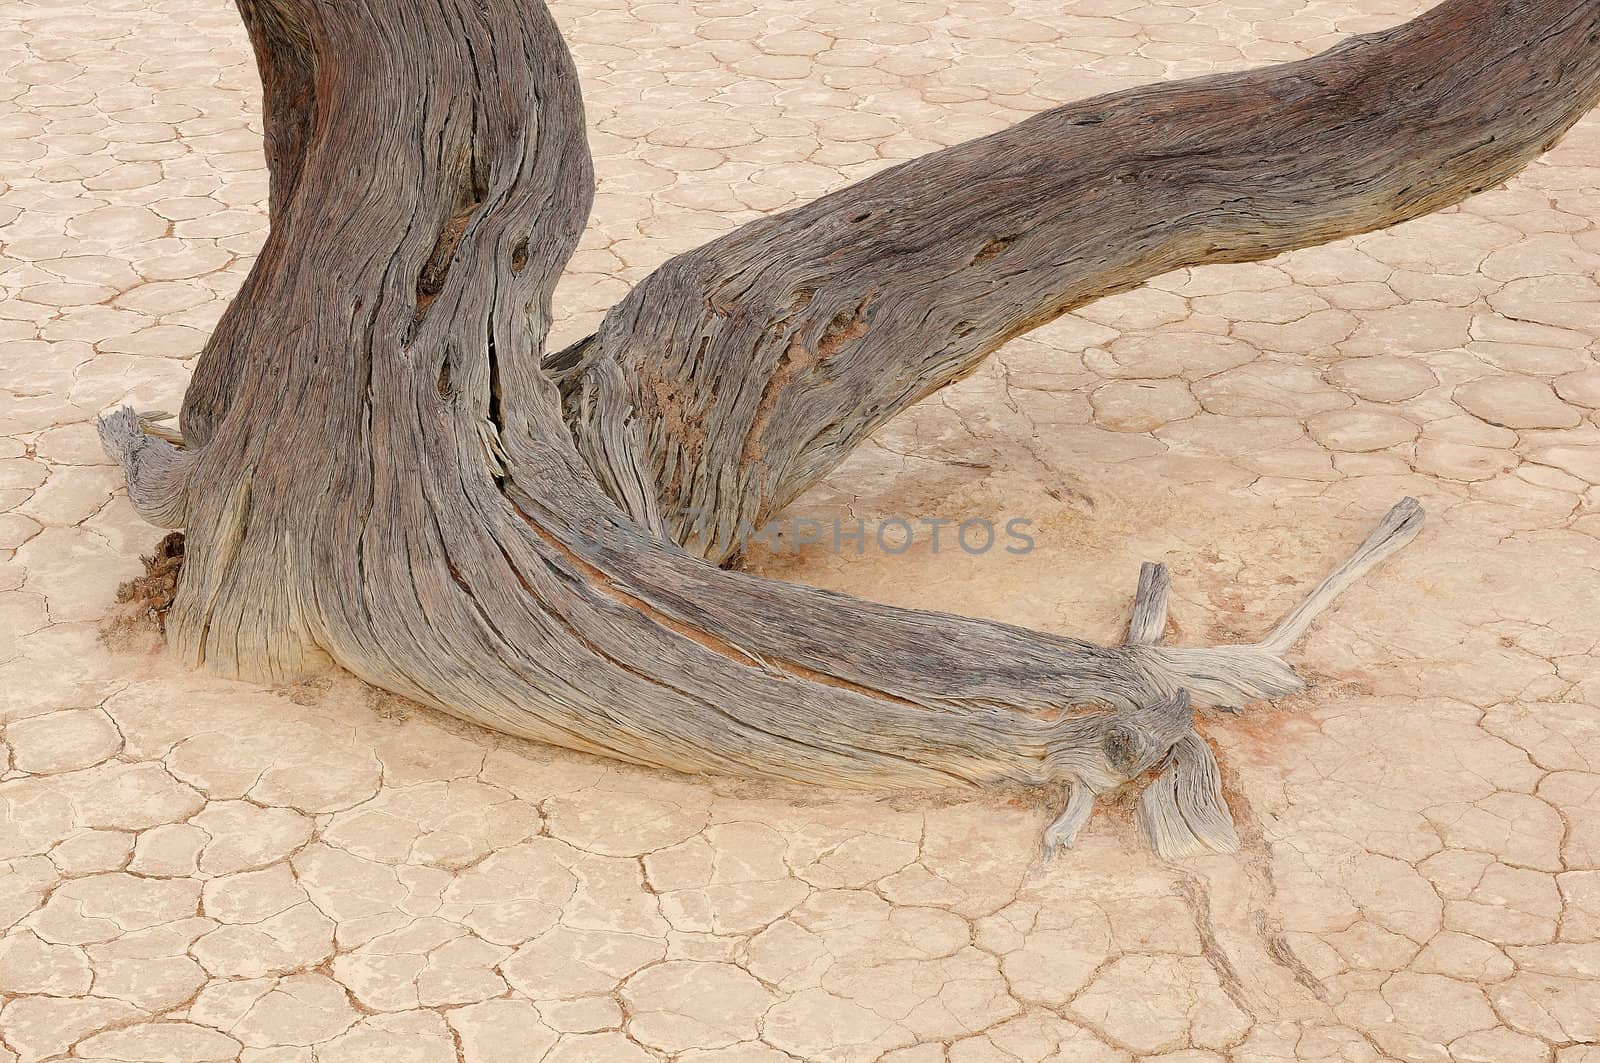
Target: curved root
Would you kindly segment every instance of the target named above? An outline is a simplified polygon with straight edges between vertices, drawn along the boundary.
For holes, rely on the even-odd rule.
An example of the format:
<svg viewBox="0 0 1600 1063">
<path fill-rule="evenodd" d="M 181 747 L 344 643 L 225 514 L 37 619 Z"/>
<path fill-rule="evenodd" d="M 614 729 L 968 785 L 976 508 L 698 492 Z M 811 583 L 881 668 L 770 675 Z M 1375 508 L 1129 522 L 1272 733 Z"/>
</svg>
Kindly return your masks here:
<svg viewBox="0 0 1600 1063">
<path fill-rule="evenodd" d="M 1282 656 L 1339 594 L 1416 536 L 1426 516 L 1418 500 L 1407 497 L 1390 509 L 1370 536 L 1258 643 L 1236 646 L 1190 648 L 1160 646 L 1167 613 L 1170 580 L 1165 565 L 1147 562 L 1142 567 L 1125 646 L 1131 650 L 1154 684 L 1168 695 L 1169 712 L 1175 698 L 1186 719 L 1178 736 L 1157 758 L 1163 769 L 1140 796 L 1137 821 L 1160 856 L 1175 860 L 1207 851 L 1230 852 L 1239 846 L 1213 752 L 1186 715 L 1190 700 L 1234 712 L 1249 702 L 1292 694 L 1304 690 L 1304 683 Z M 1071 784 L 1064 811 L 1045 829 L 1042 851 L 1045 860 L 1072 844 L 1092 813 L 1095 790 L 1092 784 Z M 1128 779 L 1135 778 L 1153 764 L 1129 763 Z"/>
</svg>

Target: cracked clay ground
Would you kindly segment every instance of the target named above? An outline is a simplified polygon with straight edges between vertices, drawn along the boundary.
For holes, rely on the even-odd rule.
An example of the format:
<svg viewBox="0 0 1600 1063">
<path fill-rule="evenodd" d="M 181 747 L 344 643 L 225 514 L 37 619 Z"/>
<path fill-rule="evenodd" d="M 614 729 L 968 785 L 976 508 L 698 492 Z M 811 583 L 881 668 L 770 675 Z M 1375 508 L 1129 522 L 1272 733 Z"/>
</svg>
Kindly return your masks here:
<svg viewBox="0 0 1600 1063">
<path fill-rule="evenodd" d="M 1175 641 L 1202 644 L 1258 636 L 1401 495 L 1420 496 L 1431 515 L 1422 537 L 1334 608 L 1292 658 L 1317 684 L 1305 697 L 1201 721 L 1218 748 L 1244 851 L 1166 866 L 1146 852 L 1125 805 L 1102 809 L 1075 851 L 1039 874 L 1029 870 L 1047 809 L 959 795 L 897 799 L 671 777 L 498 738 L 337 678 L 275 691 L 185 673 L 142 632 L 105 632 L 114 592 L 160 535 L 135 519 L 95 442 L 90 419 L 114 402 L 176 410 L 194 354 L 248 268 L 266 226 L 256 78 L 235 13 L 223 0 L 5 0 L 0 23 L 0 1060 L 478 1063 L 877 1061 L 885 1063 L 1415 1061 L 1597 1063 L 1600 1035 L 1600 372 L 1600 116 L 1511 183 L 1438 217 L 1260 264 L 1197 269 L 1095 305 L 1011 344 L 972 378 L 901 417 L 793 510 L 811 517 L 1031 519 L 1034 552 L 756 556 L 758 569 L 886 600 L 1115 640 L 1143 558 L 1173 566 Z M 590 229 L 557 298 L 569 339 L 663 258 L 750 218 L 1073 98 L 1139 82 L 1291 59 L 1418 12 L 1419 0 L 706 0 L 695 3 L 559 0 L 586 90 L 600 188 Z"/>
</svg>

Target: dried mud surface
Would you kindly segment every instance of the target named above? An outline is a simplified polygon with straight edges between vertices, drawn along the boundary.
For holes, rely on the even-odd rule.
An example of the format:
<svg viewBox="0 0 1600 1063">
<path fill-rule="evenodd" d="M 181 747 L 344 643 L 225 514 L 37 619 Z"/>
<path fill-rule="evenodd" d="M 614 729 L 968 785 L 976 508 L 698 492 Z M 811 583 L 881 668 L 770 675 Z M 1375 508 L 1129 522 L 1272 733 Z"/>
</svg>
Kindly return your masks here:
<svg viewBox="0 0 1600 1063">
<path fill-rule="evenodd" d="M 1421 497 L 1432 517 L 1420 539 L 1339 604 L 1293 657 L 1318 685 L 1292 701 L 1202 722 L 1217 744 L 1245 849 L 1172 867 L 1146 853 L 1124 808 L 1102 810 L 1075 851 L 1041 873 L 1029 866 L 1047 811 L 991 798 L 888 799 L 669 776 L 500 739 L 336 677 L 275 691 L 189 674 L 162 657 L 153 637 L 106 636 L 118 592 L 161 536 L 135 519 L 96 443 L 91 419 L 111 403 L 176 409 L 193 357 L 250 264 L 266 226 L 256 77 L 231 6 L 186 0 L 10 1 L 0 16 L 0 1063 L 70 1059 L 196 1063 L 497 1062 L 868 1063 L 1415 1061 L 1598 1063 L 1600 1035 L 1600 410 L 1600 120 L 1589 119 L 1519 179 L 1440 216 L 1265 263 L 1172 274 L 1043 328 L 888 427 L 792 512 L 820 520 L 1029 519 L 1035 550 L 756 553 L 760 570 L 875 597 L 1104 639 L 1119 634 L 1141 559 L 1173 567 L 1175 642 L 1255 637 L 1404 493 Z M 817 0 L 713 0 L 692 4 L 561 0 L 555 9 L 583 73 L 600 187 L 591 228 L 556 299 L 571 339 L 663 258 L 748 219 L 1065 101 L 1138 82 L 1295 58 L 1419 12 L 1417 0 Z"/>
</svg>

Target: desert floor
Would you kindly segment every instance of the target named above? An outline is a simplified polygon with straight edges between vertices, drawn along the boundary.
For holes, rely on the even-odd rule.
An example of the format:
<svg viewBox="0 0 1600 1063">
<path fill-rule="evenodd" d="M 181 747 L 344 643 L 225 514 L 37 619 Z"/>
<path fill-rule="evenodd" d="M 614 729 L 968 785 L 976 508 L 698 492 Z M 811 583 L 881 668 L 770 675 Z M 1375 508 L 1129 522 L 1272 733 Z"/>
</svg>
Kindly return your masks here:
<svg viewBox="0 0 1600 1063">
<path fill-rule="evenodd" d="M 671 776 L 503 739 L 378 693 L 345 676 L 274 691 L 193 674 L 163 656 L 150 632 L 107 629 L 115 592 L 161 535 L 135 518 L 96 443 L 91 419 L 113 403 L 176 410 L 195 354 L 249 268 L 266 226 L 257 79 L 235 11 L 221 0 L 9 0 L 0 9 L 0 958 L 1 1060 L 695 1063 L 1380 1060 L 1596 1063 L 1600 1039 L 1600 641 L 1600 115 L 1508 185 L 1434 218 L 1260 264 L 1194 269 L 1094 305 L 1009 345 L 977 374 L 895 421 L 792 512 L 819 519 L 1029 519 L 1034 551 L 761 554 L 755 568 L 876 598 L 1116 641 L 1142 559 L 1172 565 L 1178 642 L 1195 645 L 1255 638 L 1404 494 L 1420 496 L 1431 516 L 1420 538 L 1337 605 L 1291 657 L 1316 684 L 1307 694 L 1234 717 L 1205 713 L 1245 842 L 1242 852 L 1165 865 L 1146 850 L 1124 800 L 1101 810 L 1077 848 L 1043 869 L 1034 860 L 1047 809 L 1025 801 L 804 791 Z M 1421 11 L 1418 0 L 709 0 L 697 3 L 559 0 L 586 90 L 600 188 L 589 232 L 557 298 L 569 340 L 664 258 L 751 218 L 1072 99 L 1136 83 L 1297 58 Z"/>
</svg>

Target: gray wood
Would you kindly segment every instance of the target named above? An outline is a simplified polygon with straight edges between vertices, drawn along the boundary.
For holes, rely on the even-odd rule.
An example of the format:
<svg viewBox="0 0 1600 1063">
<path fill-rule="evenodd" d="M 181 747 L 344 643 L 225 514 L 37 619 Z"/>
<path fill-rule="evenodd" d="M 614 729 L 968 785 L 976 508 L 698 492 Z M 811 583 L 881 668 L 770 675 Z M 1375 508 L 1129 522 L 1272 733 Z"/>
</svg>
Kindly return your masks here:
<svg viewBox="0 0 1600 1063">
<path fill-rule="evenodd" d="M 1164 769 L 1141 793 L 1135 814 L 1139 824 L 1154 849 L 1163 857 L 1176 860 L 1209 852 L 1228 852 L 1238 849 L 1239 839 L 1222 792 L 1219 771 L 1211 749 L 1199 736 L 1191 732 L 1175 743 L 1167 757 Z"/>
<path fill-rule="evenodd" d="M 1156 645 L 1162 640 L 1167 620 L 1168 602 L 1170 587 L 1170 575 L 1165 565 L 1146 561 L 1141 567 L 1134 605 L 1125 644 L 1130 645 Z"/>
<path fill-rule="evenodd" d="M 1260 646 L 1193 648 L 1160 646 L 1155 574 L 1125 646 L 1109 647 L 953 615 L 896 608 L 720 569 L 739 521 L 759 524 L 895 412 L 968 372 L 1004 341 L 1072 307 L 1180 265 L 1248 260 L 1414 217 L 1499 182 L 1547 146 L 1600 96 L 1600 5 L 1588 0 L 1451 0 L 1402 28 L 1352 40 L 1301 64 L 1132 90 L 1054 110 L 1002 132 L 896 168 L 674 259 L 627 296 L 589 341 L 545 359 L 551 292 L 586 220 L 593 186 L 576 71 L 546 8 L 535 0 L 393 0 L 380 4 L 238 0 L 263 76 L 272 229 L 252 272 L 206 346 L 183 404 L 180 437 L 119 411 L 101 421 L 102 440 L 127 470 L 130 500 L 152 523 L 187 529 L 186 557 L 166 633 L 181 658 L 225 675 L 278 683 L 335 662 L 372 683 L 498 730 L 652 766 L 853 786 L 1048 786 L 1071 793 L 1063 844 L 1082 823 L 1085 799 L 1163 765 L 1176 814 L 1205 845 L 1224 840 L 1225 805 L 1196 748 L 1189 703 L 1236 705 L 1300 688 L 1282 653 L 1331 597 L 1416 531 L 1421 511 L 1404 502 L 1351 564 Z M 698 505 L 713 517 L 699 536 L 683 514 Z"/>
<path fill-rule="evenodd" d="M 656 502 L 674 536 L 692 551 L 719 562 L 735 552 L 740 527 L 758 527 L 842 460 L 864 438 L 904 407 L 975 370 L 999 345 L 1064 312 L 1182 266 L 1257 260 L 1427 214 L 1505 181 L 1594 104 L 1600 83 L 1599 6 L 1590 0 L 1450 0 L 1389 31 L 1353 37 L 1308 60 L 1227 75 L 1149 85 L 1058 107 L 1008 129 L 902 164 L 801 207 L 751 223 L 661 266 L 613 309 L 594 336 L 551 358 L 580 440 L 638 430 L 646 449 L 627 458 L 657 483 Z M 627 398 L 595 398 L 620 385 Z"/>
</svg>

